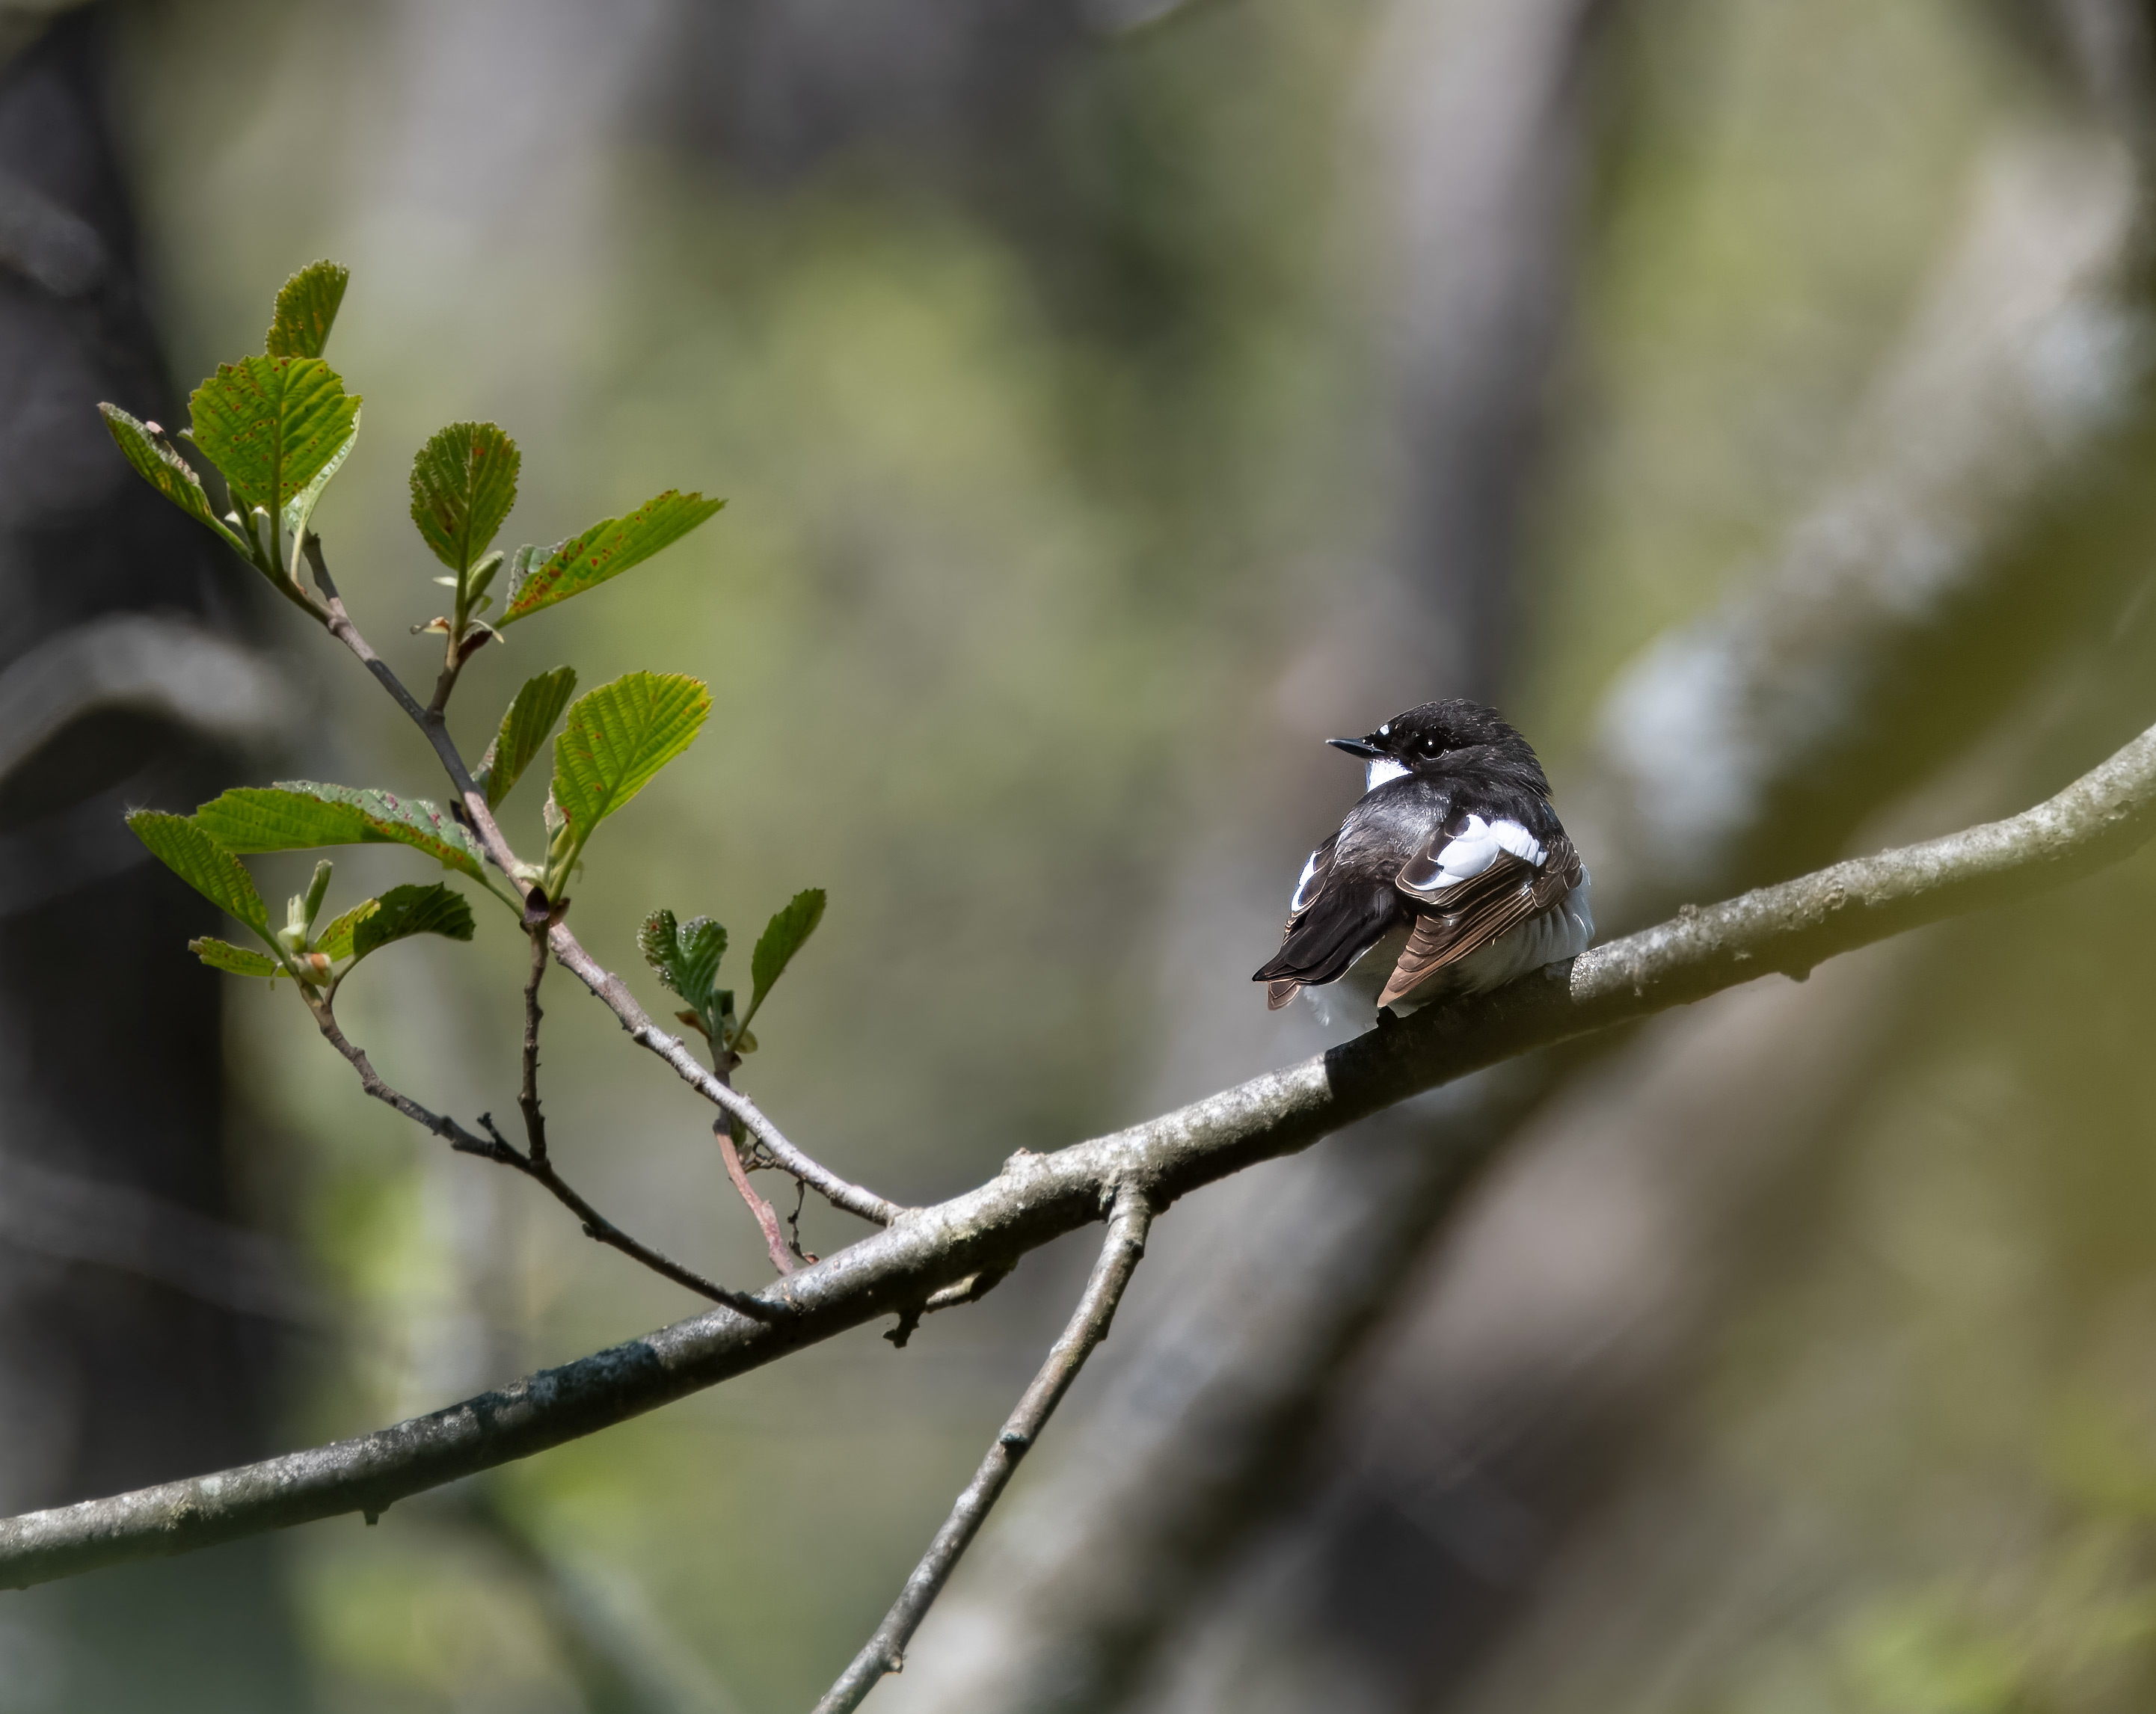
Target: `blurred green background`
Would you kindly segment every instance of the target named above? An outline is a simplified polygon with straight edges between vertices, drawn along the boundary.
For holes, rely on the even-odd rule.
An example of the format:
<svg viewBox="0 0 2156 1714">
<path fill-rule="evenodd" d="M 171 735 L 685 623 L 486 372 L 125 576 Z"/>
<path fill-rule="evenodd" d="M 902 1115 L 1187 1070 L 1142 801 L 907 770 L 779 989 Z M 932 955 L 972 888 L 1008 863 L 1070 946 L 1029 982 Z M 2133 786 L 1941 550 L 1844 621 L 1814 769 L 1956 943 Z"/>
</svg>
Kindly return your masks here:
<svg viewBox="0 0 2156 1714">
<path fill-rule="evenodd" d="M 409 675 L 429 673 L 432 567 L 404 516 L 409 455 L 444 420 L 494 418 L 525 449 L 511 539 L 550 541 L 668 485 L 726 495 L 727 511 L 658 562 L 485 650 L 459 691 L 458 732 L 474 752 L 523 675 L 569 661 L 586 686 L 641 666 L 708 679 L 718 708 L 699 744 L 594 842 L 574 902 L 584 943 L 658 1003 L 632 938 L 651 907 L 717 915 L 740 948 L 795 888 L 829 888 L 827 921 L 762 1018 L 743 1084 L 811 1152 L 895 1198 L 922 1202 L 1201 1088 L 1160 1060 L 1167 1019 L 1248 1005 L 1266 932 L 1170 965 L 1160 955 L 1188 856 L 1265 778 L 1308 779 L 1309 822 L 1271 830 L 1281 880 L 1353 791 L 1294 673 L 1311 631 L 1383 534 L 1384 385 L 1369 305 L 1378 266 L 1360 135 L 1378 9 L 1361 0 L 1197 0 L 1149 22 L 1108 8 L 1070 16 L 907 110 L 909 13 L 808 139 L 748 136 L 756 101 L 687 6 L 169 0 L 125 15 L 121 108 L 178 377 L 255 346 L 276 282 L 319 254 L 354 269 L 331 358 L 367 402 L 362 439 L 316 521 L 357 617 Z M 1637 1483 L 1675 1516 L 1716 1519 L 1578 1646 L 1580 1707 L 1948 1714 L 2142 1707 L 2156 1662 L 2156 1262 L 2143 1028 L 2156 1010 L 2138 942 L 2156 921 L 2156 866 L 2145 859 L 2062 897 L 1952 933 L 1891 1070 L 1778 1210 L 1772 1260 L 1746 1273 Z M 1531 502 L 1507 707 L 1566 783 L 1609 680 L 1649 640 L 1740 582 L 1843 457 L 1849 413 L 1965 214 L 1983 140 L 2051 98 L 2014 38 L 1975 0 L 1654 0 L 1608 22 L 1567 335 Z M 1061 1317 L 1084 1257 L 1058 1250 L 896 1353 L 870 1330 L 508 1472 L 483 1493 L 307 1527 L 284 1541 L 310 1676 L 327 1711 L 606 1706 L 611 1659 L 640 1662 L 648 1705 L 754 1714 L 808 1706 L 880 1615 Z M 289 1442 L 360 1432 L 694 1311 L 692 1301 L 579 1236 L 556 1204 L 368 1106 L 288 994 L 233 997 L 235 1145 L 254 1219 L 302 1242 L 337 1313 L 289 1373 Z M 700 1105 L 557 975 L 549 988 L 546 1090 L 557 1157 L 613 1219 L 732 1283 L 762 1277 L 762 1246 L 719 1170 Z M 347 991 L 348 1025 L 392 1081 L 465 1117 L 512 1105 L 522 943 L 484 911 L 475 946 L 400 948 Z M 326 642 L 278 611 L 262 622 L 314 699 L 285 767 L 351 783 L 434 792 L 429 761 L 386 700 Z M 1732 1557 L 1774 1592 L 1731 1618 L 1707 1598 Z M 341 858 L 336 897 L 415 872 L 372 851 Z M 811 1206 L 811 1247 L 848 1242 L 848 1222 Z M 535 841 L 539 791 L 526 787 L 509 826 Z M 1231 1073 L 1302 1048 L 1270 1035 Z"/>
</svg>

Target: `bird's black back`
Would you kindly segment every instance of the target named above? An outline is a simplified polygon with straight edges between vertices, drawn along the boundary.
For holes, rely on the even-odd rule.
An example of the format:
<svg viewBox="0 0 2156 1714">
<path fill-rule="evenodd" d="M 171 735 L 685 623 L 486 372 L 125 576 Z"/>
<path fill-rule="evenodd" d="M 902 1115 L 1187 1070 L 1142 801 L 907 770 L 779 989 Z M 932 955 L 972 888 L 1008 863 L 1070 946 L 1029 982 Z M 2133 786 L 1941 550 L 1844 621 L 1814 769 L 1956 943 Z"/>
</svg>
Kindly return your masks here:
<svg viewBox="0 0 2156 1714">
<path fill-rule="evenodd" d="M 1516 821 L 1546 845 L 1562 833 L 1541 768 L 1522 740 L 1517 749 L 1478 747 L 1448 755 L 1372 789 L 1350 809 L 1336 834 L 1312 854 L 1311 872 L 1286 925 L 1279 955 L 1255 974 L 1258 980 L 1320 985 L 1337 980 L 1362 952 L 1410 920 L 1414 907 L 1394 885 L 1404 866 L 1441 827 L 1471 816 Z"/>
</svg>

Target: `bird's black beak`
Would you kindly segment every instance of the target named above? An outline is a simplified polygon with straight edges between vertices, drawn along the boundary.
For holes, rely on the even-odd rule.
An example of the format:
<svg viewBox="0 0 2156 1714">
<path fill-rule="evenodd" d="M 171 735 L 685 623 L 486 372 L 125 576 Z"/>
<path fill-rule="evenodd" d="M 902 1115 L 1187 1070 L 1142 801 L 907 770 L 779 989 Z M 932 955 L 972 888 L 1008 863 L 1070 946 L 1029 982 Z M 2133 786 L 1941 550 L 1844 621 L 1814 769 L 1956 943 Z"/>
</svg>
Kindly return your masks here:
<svg viewBox="0 0 2156 1714">
<path fill-rule="evenodd" d="M 1339 737 L 1327 739 L 1326 743 L 1363 760 L 1391 760 L 1388 752 L 1366 740 Z"/>
</svg>

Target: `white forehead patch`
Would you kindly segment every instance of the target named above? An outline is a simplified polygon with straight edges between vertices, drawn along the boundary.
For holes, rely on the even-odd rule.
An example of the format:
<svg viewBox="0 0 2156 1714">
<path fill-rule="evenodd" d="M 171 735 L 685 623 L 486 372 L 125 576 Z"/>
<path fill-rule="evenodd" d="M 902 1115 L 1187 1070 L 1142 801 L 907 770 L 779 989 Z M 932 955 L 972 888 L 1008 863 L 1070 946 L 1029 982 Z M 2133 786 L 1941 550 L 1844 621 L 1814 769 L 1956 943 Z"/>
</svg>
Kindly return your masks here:
<svg viewBox="0 0 2156 1714">
<path fill-rule="evenodd" d="M 1405 776 L 1410 771 L 1405 765 L 1389 758 L 1377 757 L 1366 760 L 1366 793 L 1388 781 Z"/>
</svg>

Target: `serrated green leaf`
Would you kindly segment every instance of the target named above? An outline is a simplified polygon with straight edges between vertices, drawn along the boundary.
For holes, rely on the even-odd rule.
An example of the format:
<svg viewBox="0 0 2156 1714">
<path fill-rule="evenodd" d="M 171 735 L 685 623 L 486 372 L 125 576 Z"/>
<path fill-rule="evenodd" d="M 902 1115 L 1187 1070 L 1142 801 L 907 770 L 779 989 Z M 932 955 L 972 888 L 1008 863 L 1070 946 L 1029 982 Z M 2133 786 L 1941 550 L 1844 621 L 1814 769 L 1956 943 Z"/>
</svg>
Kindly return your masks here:
<svg viewBox="0 0 2156 1714">
<path fill-rule="evenodd" d="M 193 439 L 223 475 L 244 516 L 257 506 L 279 516 L 346 449 L 356 429 L 361 400 L 346 393 L 340 377 L 317 357 L 260 357 L 221 367 L 190 398 Z"/>
<path fill-rule="evenodd" d="M 680 997 L 701 1014 L 711 1009 L 714 982 L 727 945 L 726 929 L 708 916 L 701 916 L 680 925 L 671 911 L 662 909 L 648 916 L 639 934 L 639 947 L 664 986 Z"/>
<path fill-rule="evenodd" d="M 291 780 L 267 788 L 235 788 L 199 808 L 196 819 L 228 850 L 249 853 L 318 848 L 346 844 L 400 843 L 420 850 L 449 867 L 485 881 L 483 860 L 475 839 L 441 807 L 426 799 L 401 798 L 391 793 Z"/>
<path fill-rule="evenodd" d="M 752 995 L 748 1010 L 742 1018 L 742 1028 L 752 1019 L 775 983 L 821 921 L 826 907 L 826 894 L 820 887 L 802 890 L 772 917 L 752 954 Z"/>
<path fill-rule="evenodd" d="M 525 547 L 511 556 L 508 602 L 499 624 L 505 626 L 555 603 L 585 591 L 647 559 L 706 521 L 726 503 L 669 489 L 624 517 L 607 519 L 547 551 Z"/>
<path fill-rule="evenodd" d="M 458 423 L 436 432 L 415 456 L 410 476 L 411 515 L 424 539 L 438 558 L 454 572 L 462 573 L 485 553 L 515 502 L 521 455 L 513 440 L 493 423 Z"/>
<path fill-rule="evenodd" d="M 355 401 L 352 432 L 305 488 L 285 505 L 283 516 L 284 537 L 292 557 L 288 571 L 296 582 L 300 545 L 324 490 L 346 460 L 357 440 L 361 415 Z"/>
<path fill-rule="evenodd" d="M 711 710 L 711 695 L 702 682 L 685 676 L 639 672 L 628 675 L 588 693 L 570 706 L 563 731 L 556 742 L 552 798 L 566 819 L 567 849 L 547 890 L 555 895 L 567 867 L 599 822 L 626 805 L 660 769 L 690 744 Z"/>
<path fill-rule="evenodd" d="M 349 281 L 349 269 L 327 260 L 318 260 L 294 273 L 279 290 L 264 346 L 270 357 L 291 357 L 320 358 L 325 349 Z"/>
<path fill-rule="evenodd" d="M 379 910 L 358 924 L 354 938 L 354 957 L 363 957 L 380 947 L 418 934 L 433 934 L 459 942 L 471 941 L 475 926 L 470 906 L 460 894 L 445 885 L 438 883 L 425 887 L 407 885 L 391 889 L 379 898 Z"/>
<path fill-rule="evenodd" d="M 268 939 L 266 909 L 250 877 L 229 848 L 222 844 L 198 819 L 148 810 L 136 810 L 126 818 L 127 824 L 150 851 L 198 891 Z"/>
<path fill-rule="evenodd" d="M 335 962 L 352 957 L 354 936 L 360 923 L 380 910 L 381 900 L 371 897 L 338 916 L 313 937 L 312 949 Z"/>
<path fill-rule="evenodd" d="M 434 933 L 456 941 L 471 941 L 475 926 L 469 906 L 459 893 L 439 882 L 429 886 L 401 885 L 352 908 L 332 921 L 315 941 L 314 949 L 334 962 L 362 959 L 382 947 L 419 933 Z"/>
<path fill-rule="evenodd" d="M 211 967 L 241 977 L 273 978 L 280 973 L 281 967 L 266 956 L 212 937 L 204 937 L 187 942 L 187 949 L 196 954 L 203 963 Z"/>
<path fill-rule="evenodd" d="M 253 558 L 245 544 L 215 513 L 196 473 L 169 444 L 150 434 L 149 426 L 115 405 L 102 403 L 99 407 L 112 437 L 132 467 L 162 495 L 201 524 L 213 530 L 241 556 Z"/>
<path fill-rule="evenodd" d="M 572 667 L 563 666 L 528 680 L 516 695 L 474 777 L 485 791 L 490 810 L 499 806 L 543 747 L 574 692 L 576 674 Z"/>
</svg>

